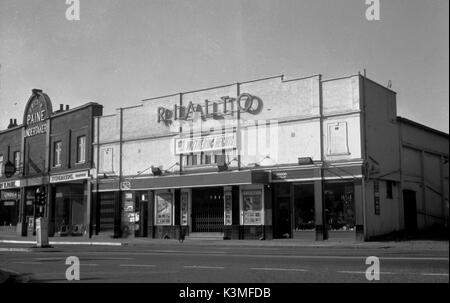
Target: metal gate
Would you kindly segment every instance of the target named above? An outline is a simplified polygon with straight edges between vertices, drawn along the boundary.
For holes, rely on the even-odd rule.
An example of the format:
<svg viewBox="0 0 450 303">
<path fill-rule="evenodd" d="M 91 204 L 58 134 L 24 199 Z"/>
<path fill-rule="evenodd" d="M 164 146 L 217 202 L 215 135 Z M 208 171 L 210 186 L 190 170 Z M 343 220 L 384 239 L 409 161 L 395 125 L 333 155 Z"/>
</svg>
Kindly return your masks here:
<svg viewBox="0 0 450 303">
<path fill-rule="evenodd" d="M 223 232 L 224 216 L 223 188 L 210 188 L 206 189 L 192 189 L 192 232 Z"/>
</svg>

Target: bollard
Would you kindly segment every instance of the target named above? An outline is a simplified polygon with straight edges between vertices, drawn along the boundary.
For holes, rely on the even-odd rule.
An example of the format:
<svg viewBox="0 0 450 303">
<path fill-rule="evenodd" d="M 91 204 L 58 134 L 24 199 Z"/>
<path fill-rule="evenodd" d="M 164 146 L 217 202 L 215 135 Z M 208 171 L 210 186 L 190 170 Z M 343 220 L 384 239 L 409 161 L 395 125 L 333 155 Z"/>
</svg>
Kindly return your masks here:
<svg viewBox="0 0 450 303">
<path fill-rule="evenodd" d="M 48 222 L 46 218 L 41 217 L 36 219 L 36 246 L 39 247 L 51 247 L 49 246 L 48 235 Z"/>
</svg>

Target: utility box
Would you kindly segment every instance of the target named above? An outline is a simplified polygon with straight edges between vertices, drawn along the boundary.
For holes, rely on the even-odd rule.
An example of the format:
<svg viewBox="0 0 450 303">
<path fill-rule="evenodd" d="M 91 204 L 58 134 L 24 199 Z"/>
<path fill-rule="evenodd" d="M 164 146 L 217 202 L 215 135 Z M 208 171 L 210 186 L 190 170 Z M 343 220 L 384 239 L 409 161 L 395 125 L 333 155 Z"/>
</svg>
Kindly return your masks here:
<svg viewBox="0 0 450 303">
<path fill-rule="evenodd" d="M 36 219 L 36 243 L 37 247 L 49 247 L 48 234 L 48 219 L 46 218 L 41 217 Z"/>
</svg>

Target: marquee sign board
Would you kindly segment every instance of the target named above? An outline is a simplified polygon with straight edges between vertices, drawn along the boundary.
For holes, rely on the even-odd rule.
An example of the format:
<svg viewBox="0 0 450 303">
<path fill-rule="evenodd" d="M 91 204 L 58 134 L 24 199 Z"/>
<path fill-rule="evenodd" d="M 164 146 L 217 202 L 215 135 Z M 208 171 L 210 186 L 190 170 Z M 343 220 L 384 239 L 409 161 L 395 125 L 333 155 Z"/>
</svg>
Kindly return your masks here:
<svg viewBox="0 0 450 303">
<path fill-rule="evenodd" d="M 190 138 L 181 138 L 175 139 L 175 152 L 177 155 L 181 154 L 210 151 L 220 150 L 225 149 L 232 149 L 237 147 L 236 137 L 236 133 L 229 133 L 227 134 L 202 136 Z"/>
<path fill-rule="evenodd" d="M 227 96 L 221 97 L 220 100 L 215 101 L 205 100 L 203 104 L 194 104 L 193 102 L 189 102 L 187 106 L 180 106 L 176 104 L 170 109 L 163 107 L 158 107 L 157 118 L 158 122 L 170 123 L 175 120 L 192 120 L 197 113 L 202 119 L 213 118 L 219 118 L 229 114 L 233 114 L 237 112 L 246 112 L 252 114 L 258 114 L 262 109 L 263 104 L 261 99 L 248 93 L 243 93 L 236 98 L 232 98 Z"/>
<path fill-rule="evenodd" d="M 26 105 L 23 119 L 23 123 L 25 126 L 25 137 L 30 137 L 35 136 L 41 134 L 45 134 L 47 131 L 47 125 L 46 121 L 52 113 L 52 105 L 49 97 L 41 90 L 33 89 L 32 94 Z"/>
</svg>

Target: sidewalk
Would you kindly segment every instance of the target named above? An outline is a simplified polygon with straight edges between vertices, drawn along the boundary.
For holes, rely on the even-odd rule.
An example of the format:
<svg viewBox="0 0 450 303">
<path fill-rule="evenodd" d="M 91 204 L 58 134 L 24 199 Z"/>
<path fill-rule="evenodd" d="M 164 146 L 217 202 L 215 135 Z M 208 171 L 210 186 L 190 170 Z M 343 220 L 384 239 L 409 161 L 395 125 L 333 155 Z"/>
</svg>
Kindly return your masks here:
<svg viewBox="0 0 450 303">
<path fill-rule="evenodd" d="M 375 249 L 389 249 L 391 248 L 409 250 L 432 250 L 449 251 L 449 241 L 418 240 L 404 241 L 359 242 L 350 240 L 344 240 L 340 241 L 336 240 L 316 241 L 301 239 L 284 239 L 262 240 L 221 240 L 199 239 L 187 239 L 182 243 L 175 239 L 130 238 L 124 238 L 118 239 L 105 236 L 93 236 L 92 238 L 84 237 L 49 237 L 50 245 L 97 245 L 120 246 L 140 246 L 179 245 L 181 244 L 199 246 L 213 246 L 268 247 L 308 247 L 349 248 L 362 249 L 366 248 Z M 22 237 L 12 234 L 0 234 L 0 244 L 35 244 L 36 240 L 34 236 Z"/>
</svg>

